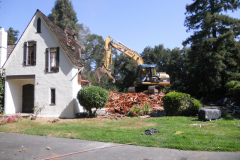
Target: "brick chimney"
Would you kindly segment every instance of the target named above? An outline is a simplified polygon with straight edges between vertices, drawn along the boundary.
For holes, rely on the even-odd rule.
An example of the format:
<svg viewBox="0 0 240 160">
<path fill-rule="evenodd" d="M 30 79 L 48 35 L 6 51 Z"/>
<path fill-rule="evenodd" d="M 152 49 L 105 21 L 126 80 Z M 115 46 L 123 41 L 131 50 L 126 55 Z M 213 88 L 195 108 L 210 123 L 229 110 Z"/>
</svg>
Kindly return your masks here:
<svg viewBox="0 0 240 160">
<path fill-rule="evenodd" d="M 7 37 L 8 39 L 7 32 L 3 30 L 5 29 L 1 27 L 0 27 L 0 68 L 2 68 L 2 67 L 5 62 L 7 58 Z"/>
</svg>

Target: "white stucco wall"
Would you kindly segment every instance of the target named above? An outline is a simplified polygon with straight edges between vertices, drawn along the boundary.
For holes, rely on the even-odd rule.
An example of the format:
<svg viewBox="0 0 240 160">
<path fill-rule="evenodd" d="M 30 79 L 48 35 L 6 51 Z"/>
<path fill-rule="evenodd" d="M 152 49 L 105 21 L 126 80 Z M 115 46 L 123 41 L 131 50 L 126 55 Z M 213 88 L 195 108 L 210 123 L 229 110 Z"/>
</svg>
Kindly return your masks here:
<svg viewBox="0 0 240 160">
<path fill-rule="evenodd" d="M 6 63 L 4 67 L 6 70 L 6 76 L 13 75 L 35 75 L 34 86 L 34 102 L 36 106 L 43 107 L 44 105 L 45 109 L 38 116 L 47 117 L 54 117 L 73 118 L 76 112 L 81 110 L 81 108 L 76 100 L 76 95 L 81 86 L 77 84 L 77 76 L 73 77 L 76 73 L 78 69 L 73 67 L 72 63 L 70 61 L 63 51 L 51 32 L 46 25 L 43 19 L 41 19 L 41 33 L 37 33 L 37 20 L 39 16 L 37 13 L 36 16 L 33 18 L 25 32 L 22 36 L 11 55 Z M 5 99 L 5 113 L 15 113 L 20 110 L 19 106 L 22 100 L 18 97 L 21 96 L 22 86 L 24 84 L 19 82 L 22 80 L 6 80 Z M 50 47 L 60 47 L 59 60 L 59 73 L 45 73 L 45 49 Z M 23 66 L 23 60 L 24 42 L 27 41 L 37 41 L 36 58 L 36 66 Z M 50 91 L 51 87 L 55 89 L 56 99 L 56 104 L 52 106 L 50 104 Z M 17 88 L 17 92 L 13 92 L 11 88 Z"/>
<path fill-rule="evenodd" d="M 5 105 L 9 107 L 5 107 L 5 113 L 8 114 L 17 113 L 22 112 L 22 86 L 26 84 L 34 84 L 34 80 L 23 79 L 19 80 L 7 80 L 5 83 Z"/>
<path fill-rule="evenodd" d="M 7 33 L 5 30 L 4 32 L 4 28 L 0 28 L 0 69 L 5 62 L 7 57 Z"/>
</svg>

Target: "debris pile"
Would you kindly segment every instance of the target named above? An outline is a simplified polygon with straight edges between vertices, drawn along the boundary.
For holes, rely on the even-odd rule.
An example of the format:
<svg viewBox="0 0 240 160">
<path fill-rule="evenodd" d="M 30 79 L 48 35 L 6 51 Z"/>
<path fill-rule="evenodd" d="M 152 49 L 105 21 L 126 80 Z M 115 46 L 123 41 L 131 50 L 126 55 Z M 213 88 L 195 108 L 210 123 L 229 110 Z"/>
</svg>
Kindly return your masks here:
<svg viewBox="0 0 240 160">
<path fill-rule="evenodd" d="M 144 92 L 136 93 L 125 93 L 109 92 L 109 99 L 105 108 L 109 108 L 107 112 L 114 113 L 127 114 L 131 108 L 132 107 L 135 105 L 140 105 L 145 103 L 149 103 L 150 106 L 152 111 L 161 111 L 163 110 L 162 103 L 162 98 L 164 95 L 165 94 L 152 95 Z"/>
</svg>

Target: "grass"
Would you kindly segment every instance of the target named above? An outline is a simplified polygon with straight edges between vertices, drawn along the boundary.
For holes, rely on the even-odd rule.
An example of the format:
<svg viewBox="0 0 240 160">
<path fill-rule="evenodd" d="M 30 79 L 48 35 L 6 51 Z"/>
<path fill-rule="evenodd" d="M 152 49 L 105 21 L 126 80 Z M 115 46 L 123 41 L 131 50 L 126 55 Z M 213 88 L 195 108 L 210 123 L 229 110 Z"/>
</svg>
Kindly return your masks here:
<svg viewBox="0 0 240 160">
<path fill-rule="evenodd" d="M 169 117 L 164 117 L 144 119 L 136 117 L 132 118 L 128 117 L 121 120 L 114 120 L 106 119 L 100 120 L 95 118 L 91 119 L 60 120 L 58 123 L 51 123 L 44 119 L 38 118 L 37 120 L 33 121 L 27 119 L 23 119 L 14 123 L 10 123 L 0 126 L 0 132 L 18 133 L 23 134 L 46 136 L 77 139 L 100 141 L 104 142 L 127 143 L 134 143 L 134 145 L 152 147 L 174 148 L 184 150 L 214 151 L 240 151 L 240 120 L 234 119 L 227 119 L 215 121 L 209 121 L 205 122 L 197 121 L 197 117 Z M 156 133 L 150 136 L 144 135 L 145 129 L 154 128 L 161 131 L 160 133 Z M 192 125 L 197 124 L 199 125 Z"/>
</svg>

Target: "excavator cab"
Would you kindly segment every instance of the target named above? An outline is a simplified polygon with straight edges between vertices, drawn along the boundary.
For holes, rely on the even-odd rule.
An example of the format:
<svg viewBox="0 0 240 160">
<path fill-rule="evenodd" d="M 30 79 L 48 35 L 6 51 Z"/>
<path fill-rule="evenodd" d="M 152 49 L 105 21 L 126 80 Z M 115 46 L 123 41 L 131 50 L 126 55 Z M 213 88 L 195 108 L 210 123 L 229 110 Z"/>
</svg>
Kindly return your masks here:
<svg viewBox="0 0 240 160">
<path fill-rule="evenodd" d="M 141 83 L 144 82 L 156 82 L 158 81 L 158 77 L 156 71 L 156 65 L 146 64 L 141 64 L 143 65 L 138 65 L 137 72 L 137 76 L 136 83 L 139 85 L 143 84 Z"/>
<path fill-rule="evenodd" d="M 148 92 L 152 94 L 156 93 L 160 93 L 162 92 L 162 88 L 165 84 L 166 85 L 170 84 L 170 79 L 169 75 L 164 72 L 161 72 L 157 73 L 156 70 L 156 65 L 154 64 L 140 64 L 142 65 L 138 65 L 137 72 L 137 77 L 135 82 L 134 83 L 134 87 L 129 87 L 128 92 L 132 93 L 137 92 L 141 92 L 147 90 L 148 90 Z"/>
</svg>

